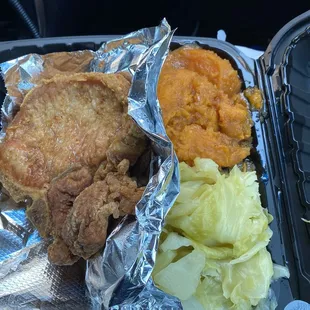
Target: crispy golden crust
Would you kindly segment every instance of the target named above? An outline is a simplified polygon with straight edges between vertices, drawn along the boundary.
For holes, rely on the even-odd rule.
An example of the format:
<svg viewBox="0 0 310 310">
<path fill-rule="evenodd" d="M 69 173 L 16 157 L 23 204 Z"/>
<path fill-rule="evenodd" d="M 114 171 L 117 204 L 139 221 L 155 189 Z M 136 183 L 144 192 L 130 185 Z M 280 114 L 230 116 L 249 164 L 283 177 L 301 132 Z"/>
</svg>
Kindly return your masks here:
<svg viewBox="0 0 310 310">
<path fill-rule="evenodd" d="M 72 166 L 83 165 L 95 170 L 106 157 L 106 152 L 120 129 L 127 120 L 127 96 L 130 84 L 123 76 L 115 74 L 87 73 L 81 73 L 68 76 L 57 76 L 50 80 L 46 80 L 27 94 L 18 113 L 8 128 L 5 139 L 0 145 L 0 165 L 1 175 L 0 180 L 16 200 L 20 200 L 25 194 L 37 198 L 47 189 L 51 180 Z"/>
<path fill-rule="evenodd" d="M 91 185 L 93 180 L 92 175 L 87 167 L 82 167 L 69 171 L 61 176 L 63 177 L 58 178 L 52 182 L 49 189 L 47 193 L 47 201 L 50 209 L 51 223 L 51 232 L 54 237 L 59 236 L 66 219 L 66 218 L 72 207 L 76 197 L 86 188 Z"/>
<path fill-rule="evenodd" d="M 78 261 L 80 257 L 74 255 L 69 249 L 65 242 L 60 238 L 56 238 L 54 242 L 48 248 L 48 257 L 50 262 L 61 265 L 71 265 Z"/>
<path fill-rule="evenodd" d="M 15 200 L 21 200 L 30 195 L 33 201 L 26 214 L 44 238 L 51 236 L 55 239 L 48 251 L 50 261 L 56 264 L 65 265 L 73 264 L 81 257 L 88 258 L 103 247 L 106 239 L 109 214 L 113 213 L 115 217 L 134 212 L 135 205 L 144 191 L 128 175 L 129 166 L 134 164 L 146 147 L 146 137 L 127 114 L 127 99 L 130 83 L 122 74 L 82 73 L 69 76 L 64 75 L 56 76 L 50 80 L 42 80 L 40 84 L 27 94 L 16 116 L 7 129 L 5 138 L 0 145 L 0 180 Z"/>
<path fill-rule="evenodd" d="M 93 52 L 89 51 L 83 51 L 81 52 L 78 51 L 74 52 L 65 52 L 49 53 L 49 54 L 40 56 L 43 61 L 42 65 L 44 69 L 41 72 L 33 73 L 33 77 L 28 81 L 35 85 L 39 85 L 43 79 L 50 79 L 57 75 L 71 75 L 74 73 L 83 72 L 87 72 L 89 68 L 90 63 L 93 58 Z M 19 107 L 22 103 L 24 98 L 29 91 L 30 90 L 25 89 L 21 89 L 18 85 L 20 81 L 20 68 L 25 62 L 29 61 L 29 58 L 36 57 L 31 54 L 26 56 L 19 60 L 19 66 L 14 66 L 6 73 L 4 78 L 7 91 L 8 95 L 12 98 L 14 98 L 14 101 Z"/>
<path fill-rule="evenodd" d="M 83 167 L 69 172 L 56 180 L 53 183 L 47 195 L 50 208 L 48 211 L 49 217 L 49 232 L 54 238 L 54 242 L 49 246 L 48 250 L 49 260 L 53 263 L 59 265 L 69 265 L 74 263 L 80 257 L 87 259 L 103 248 L 106 240 L 109 221 L 109 216 L 112 215 L 115 219 L 126 214 L 133 214 L 136 204 L 141 198 L 144 188 L 138 188 L 137 183 L 128 176 L 128 171 L 130 164 L 128 158 L 119 163 L 117 167 L 108 165 L 105 169 L 105 174 L 98 176 L 98 180 L 91 184 L 87 170 Z M 32 212 L 33 218 L 39 220 L 36 226 L 40 228 L 42 222 L 46 222 L 46 219 L 42 213 L 46 209 L 34 207 L 34 210 L 39 212 Z"/>
<path fill-rule="evenodd" d="M 123 160 L 118 166 L 117 171 L 108 172 L 103 181 L 97 181 L 84 190 L 80 194 L 75 200 L 73 206 L 64 223 L 61 236 L 73 254 L 87 259 L 93 255 L 104 246 L 107 235 L 108 220 L 111 214 L 115 219 L 125 214 L 133 214 L 136 204 L 141 198 L 144 188 L 137 188 L 137 184 L 126 174 L 129 167 L 129 160 Z"/>
<path fill-rule="evenodd" d="M 45 198 L 41 198 L 41 199 L 34 200 L 31 205 L 27 208 L 26 212 L 27 216 L 35 227 L 36 227 L 41 237 L 46 238 L 50 236 L 51 228 L 51 213 L 49 207 L 49 206 Z"/>
</svg>

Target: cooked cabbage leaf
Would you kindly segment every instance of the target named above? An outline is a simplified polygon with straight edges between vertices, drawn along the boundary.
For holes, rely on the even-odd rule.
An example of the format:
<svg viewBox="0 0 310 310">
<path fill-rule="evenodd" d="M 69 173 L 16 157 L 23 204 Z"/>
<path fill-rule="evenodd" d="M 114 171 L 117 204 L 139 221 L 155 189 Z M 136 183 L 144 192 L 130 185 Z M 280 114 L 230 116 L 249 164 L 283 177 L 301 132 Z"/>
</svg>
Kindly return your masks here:
<svg viewBox="0 0 310 310">
<path fill-rule="evenodd" d="M 288 268 L 277 264 L 274 264 L 273 267 L 274 272 L 273 276 L 273 280 L 276 280 L 282 278 L 289 278 L 290 276 L 290 274 Z"/>
<path fill-rule="evenodd" d="M 191 297 L 195 292 L 199 283 L 200 279 L 200 275 L 204 267 L 205 263 L 205 255 L 198 250 L 194 250 L 190 253 L 179 260 L 175 262 L 170 264 L 155 275 L 154 278 L 155 283 L 162 289 L 168 293 L 177 297 L 182 300 L 185 300 Z"/>
<path fill-rule="evenodd" d="M 188 299 L 184 301 L 181 301 L 181 302 L 183 309 L 184 310 L 204 310 L 204 308 L 200 302 L 193 296 Z"/>
<path fill-rule="evenodd" d="M 204 309 L 209 310 L 232 309 L 233 305 L 233 304 L 230 300 L 225 298 L 223 294 L 222 286 L 220 281 L 218 281 L 211 277 L 206 277 L 200 284 L 197 289 L 195 295 L 198 300 L 203 306 Z"/>
<path fill-rule="evenodd" d="M 268 226 L 269 220 L 267 214 L 261 206 L 257 180 L 255 172 L 241 172 L 236 165 L 228 175 L 213 172 L 215 163 L 207 159 L 200 159 L 195 161 L 195 164 L 199 163 L 199 165 L 192 168 L 182 162 L 181 177 L 181 198 L 177 200 L 171 211 L 167 214 L 166 223 L 176 229 L 181 230 L 184 235 L 206 246 L 216 248 L 227 248 L 232 249 L 230 259 L 237 258 L 246 254 L 246 260 L 254 255 L 268 244 L 272 233 Z M 195 186 L 190 178 L 198 180 Z M 212 184 L 208 183 L 210 179 L 217 182 Z M 186 177 L 184 182 L 183 172 Z M 204 183 L 200 183 L 203 178 Z M 182 194 L 186 191 L 186 195 Z"/>
<path fill-rule="evenodd" d="M 269 253 L 265 247 L 248 260 L 244 262 L 232 265 L 233 264 L 224 264 L 221 269 L 222 283 L 223 292 L 226 299 L 230 299 L 234 304 L 238 304 L 248 302 L 250 308 L 251 305 L 257 305 L 259 301 L 267 296 L 272 276 L 273 276 L 273 264 Z"/>
<path fill-rule="evenodd" d="M 164 231 L 161 236 L 153 277 L 155 284 L 166 292 L 180 298 L 184 309 L 199 310 L 203 309 L 222 310 L 229 309 L 250 310 L 254 306 L 265 307 L 271 280 L 279 277 L 289 276 L 287 269 L 283 267 L 275 267 L 275 276 L 270 253 L 265 249 L 273 233 L 268 225 L 272 220 L 272 216 L 261 205 L 257 179 L 255 172 L 243 172 L 236 166 L 229 173 L 221 174 L 217 165 L 210 159 L 195 159 L 195 166 L 191 167 L 184 163 L 180 163 L 181 183 L 180 194 L 167 216 Z M 274 308 L 276 304 L 274 300 L 270 305 L 270 309 Z"/>
</svg>

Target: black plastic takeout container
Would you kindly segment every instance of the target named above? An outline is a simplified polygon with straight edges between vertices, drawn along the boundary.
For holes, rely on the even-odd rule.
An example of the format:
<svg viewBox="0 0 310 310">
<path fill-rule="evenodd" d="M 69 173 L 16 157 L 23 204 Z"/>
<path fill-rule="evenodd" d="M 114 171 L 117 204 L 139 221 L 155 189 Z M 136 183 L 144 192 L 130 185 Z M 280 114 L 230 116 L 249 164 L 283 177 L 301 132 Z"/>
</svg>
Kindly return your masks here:
<svg viewBox="0 0 310 310">
<path fill-rule="evenodd" d="M 310 224 L 304 222 L 302 218 L 310 220 L 310 10 L 293 20 L 281 29 L 271 42 L 265 53 L 257 60 L 250 59 L 241 53 L 237 48 L 230 44 L 216 39 L 191 37 L 174 37 L 170 49 L 175 49 L 181 45 L 195 43 L 204 48 L 213 50 L 220 56 L 229 60 L 238 72 L 243 81 L 243 87 L 257 86 L 261 89 L 264 96 L 264 105 L 261 111 L 252 113 L 254 123 L 253 132 L 253 141 L 254 147 L 250 157 L 255 164 L 260 184 L 260 190 L 262 203 L 275 218 L 270 227 L 273 231 L 273 236 L 268 248 L 275 263 L 287 266 L 290 272 L 290 280 L 282 279 L 272 284 L 278 303 L 278 309 L 283 309 L 292 299 L 300 299 L 310 302 Z M 51 38 L 13 41 L 0 43 L 0 63 L 30 53 L 44 54 L 54 52 L 84 50 L 84 49 L 97 50 L 103 42 L 117 37 L 115 36 L 88 36 L 84 37 Z M 2 103 L 6 92 L 3 81 L 0 83 L 0 99 Z"/>
</svg>

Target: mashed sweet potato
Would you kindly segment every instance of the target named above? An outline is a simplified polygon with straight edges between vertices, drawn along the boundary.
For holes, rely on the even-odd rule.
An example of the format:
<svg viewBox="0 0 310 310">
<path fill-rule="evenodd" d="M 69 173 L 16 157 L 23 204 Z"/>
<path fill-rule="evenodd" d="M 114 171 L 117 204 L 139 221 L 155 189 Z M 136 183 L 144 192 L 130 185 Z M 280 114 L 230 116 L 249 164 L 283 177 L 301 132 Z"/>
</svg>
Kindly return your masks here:
<svg viewBox="0 0 310 310">
<path fill-rule="evenodd" d="M 236 70 L 234 70 L 228 60 L 222 59 L 214 52 L 194 47 L 185 46 L 170 53 L 163 67 L 158 84 L 158 96 L 162 109 L 164 121 L 168 135 L 174 144 L 179 160 L 191 164 L 196 157 L 211 158 L 219 165 L 223 167 L 230 167 L 241 161 L 250 154 L 249 143 L 243 143 L 251 138 L 251 120 L 249 111 L 246 103 L 240 94 L 241 88 L 241 83 Z"/>
</svg>

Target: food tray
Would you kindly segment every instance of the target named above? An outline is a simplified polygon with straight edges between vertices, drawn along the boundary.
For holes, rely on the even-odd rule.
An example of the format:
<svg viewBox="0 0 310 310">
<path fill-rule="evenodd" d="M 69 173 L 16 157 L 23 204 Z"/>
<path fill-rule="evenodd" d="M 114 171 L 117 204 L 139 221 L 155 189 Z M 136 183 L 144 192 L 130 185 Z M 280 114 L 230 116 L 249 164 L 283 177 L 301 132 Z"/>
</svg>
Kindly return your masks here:
<svg viewBox="0 0 310 310">
<path fill-rule="evenodd" d="M 271 285 L 277 299 L 279 309 L 283 309 L 291 301 L 295 298 L 299 298 L 298 291 L 294 284 L 295 271 L 295 265 L 289 238 L 288 230 L 288 226 L 285 221 L 286 217 L 282 209 L 281 202 L 277 189 L 280 185 L 279 172 L 278 172 L 272 155 L 275 150 L 275 146 L 269 138 L 268 126 L 266 121 L 269 111 L 266 102 L 260 112 L 252 111 L 252 118 L 254 123 L 252 135 L 254 147 L 250 156 L 255 166 L 259 181 L 262 205 L 271 213 L 274 219 L 270 226 L 273 232 L 273 236 L 269 244 L 268 249 L 271 253 L 272 257 L 274 263 L 288 266 L 292 274 L 290 280 L 285 279 L 281 279 Z M 181 44 L 194 42 L 205 48 L 213 50 L 220 56 L 229 60 L 243 81 L 243 88 L 257 86 L 261 88 L 262 77 L 258 62 L 245 56 L 236 48 L 228 43 L 214 39 L 204 38 L 180 38 L 176 37 L 171 45 L 172 49 L 176 48 Z"/>
<path fill-rule="evenodd" d="M 310 302 L 310 274 L 310 263 L 307 259 L 310 253 L 310 225 L 302 221 L 301 216 L 310 219 L 310 137 L 307 133 L 310 129 L 310 113 L 307 106 L 310 102 L 310 90 L 308 82 L 310 75 L 310 66 L 303 66 L 304 62 L 310 63 L 310 39 L 305 31 L 305 25 L 310 23 L 310 13 L 307 12 L 283 28 L 275 38 L 263 56 L 258 60 L 251 59 L 242 54 L 237 48 L 230 44 L 216 39 L 192 37 L 182 37 L 174 36 L 171 46 L 173 50 L 183 44 L 196 43 L 202 47 L 213 50 L 221 56 L 229 60 L 238 72 L 243 81 L 243 87 L 257 86 L 262 90 L 265 97 L 265 103 L 262 111 L 251 113 L 254 122 L 253 133 L 253 143 L 255 147 L 250 156 L 255 165 L 259 179 L 262 204 L 267 208 L 274 218 L 270 226 L 273 231 L 273 236 L 268 248 L 271 253 L 273 261 L 278 264 L 288 266 L 291 276 L 289 280 L 283 278 L 272 284 L 272 288 L 278 301 L 279 309 L 283 309 L 292 299 L 300 299 Z M 24 40 L 0 43 L 0 63 L 30 53 L 44 54 L 54 52 L 82 50 L 86 49 L 95 50 L 104 42 L 118 36 L 87 36 L 83 37 L 70 37 Z M 278 48 L 283 42 L 282 38 L 292 26 L 294 30 L 284 43 L 290 48 Z M 0 100 L 3 101 L 6 92 L 3 81 L 0 81 Z M 308 53 L 300 55 L 303 48 L 307 48 Z M 301 35 L 300 40 L 292 41 L 297 35 Z"/>
<path fill-rule="evenodd" d="M 310 10 L 290 22 L 280 30 L 271 42 L 267 50 L 260 60 L 260 65 L 262 69 L 263 85 L 268 103 L 270 118 L 268 122 L 270 129 L 270 137 L 273 136 L 277 148 L 273 153 L 278 166 L 281 183 L 279 194 L 287 216 L 289 232 L 294 255 L 296 272 L 291 271 L 291 283 L 294 283 L 295 291 L 300 293 L 295 297 L 310 302 L 310 223 L 305 223 L 302 218 L 310 220 L 310 137 L 309 133 L 310 121 L 309 117 L 310 107 L 310 34 L 309 30 L 310 24 Z M 289 240 L 288 238 L 284 247 L 288 247 Z"/>
</svg>

